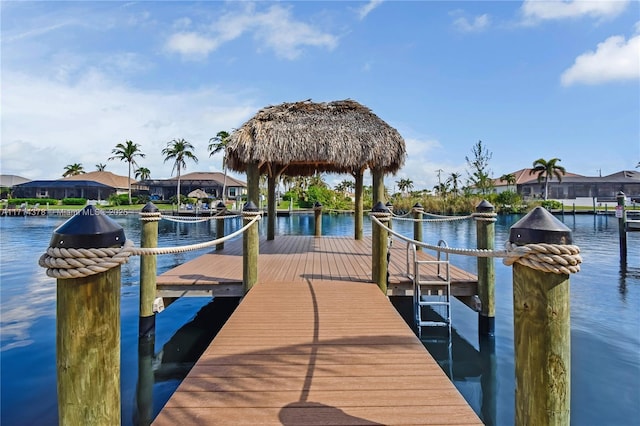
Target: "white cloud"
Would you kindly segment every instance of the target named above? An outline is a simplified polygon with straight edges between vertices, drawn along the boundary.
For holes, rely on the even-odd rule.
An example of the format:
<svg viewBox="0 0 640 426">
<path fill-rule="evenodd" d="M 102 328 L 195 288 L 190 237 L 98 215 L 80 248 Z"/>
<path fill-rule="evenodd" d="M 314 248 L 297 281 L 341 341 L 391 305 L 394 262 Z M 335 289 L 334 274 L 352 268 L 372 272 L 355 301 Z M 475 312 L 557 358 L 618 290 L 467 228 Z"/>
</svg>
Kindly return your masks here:
<svg viewBox="0 0 640 426">
<path fill-rule="evenodd" d="M 575 0 L 571 1 L 557 0 L 525 0 L 521 8 L 522 13 L 526 23 L 535 23 L 544 20 L 551 20 L 575 18 L 586 16 L 603 19 L 612 18 L 623 12 L 629 2 L 628 0 Z"/>
<path fill-rule="evenodd" d="M 476 32 L 485 30 L 490 24 L 490 17 L 488 14 L 485 14 L 474 17 L 473 21 L 469 21 L 466 17 L 460 17 L 454 20 L 454 26 L 459 30 L 465 32 Z"/>
<path fill-rule="evenodd" d="M 291 60 L 297 58 L 302 52 L 304 46 L 321 47 L 331 50 L 337 45 L 338 38 L 330 33 L 324 32 L 307 23 L 296 20 L 292 15 L 291 9 L 278 5 L 274 5 L 264 12 L 256 12 L 254 4 L 248 4 L 239 12 L 230 12 L 224 15 L 211 25 L 210 30 L 200 32 L 176 33 L 169 38 L 166 47 L 169 51 L 177 52 L 187 58 L 203 58 L 223 44 L 236 39 L 247 33 L 253 34 L 254 39 L 275 52 L 277 56 Z"/>
<path fill-rule="evenodd" d="M 108 171 L 127 176 L 127 164 L 119 161 L 106 161 L 115 145 L 128 139 L 140 144 L 146 158 L 140 160 L 139 165 L 149 168 L 154 178 L 167 178 L 171 176 L 171 163 L 165 163 L 161 153 L 167 142 L 175 138 L 184 138 L 192 143 L 200 160 L 198 164 L 189 164 L 188 170 L 212 171 L 221 169 L 219 157 L 209 158 L 207 150 L 208 140 L 219 130 L 230 130 L 240 125 L 259 108 L 253 104 L 249 93 L 235 93 L 231 95 L 214 88 L 205 87 L 183 92 L 151 91 L 130 88 L 110 81 L 102 75 L 94 71 L 74 85 L 41 77 L 29 77 L 21 73 L 3 72 L 3 88 L 0 168 L 3 174 L 15 174 L 31 179 L 56 179 L 60 177 L 65 166 L 72 163 L 81 163 L 86 171 L 93 171 L 97 163 L 106 163 Z"/>
<path fill-rule="evenodd" d="M 383 0 L 370 0 L 370 1 L 361 7 L 356 10 L 359 19 L 362 20 L 371 12 L 375 9 L 380 5 L 382 4 Z"/>
<path fill-rule="evenodd" d="M 193 32 L 179 32 L 170 36 L 166 44 L 166 49 L 171 52 L 179 53 L 184 59 L 204 59 L 220 45 L 215 39 Z"/>
<path fill-rule="evenodd" d="M 640 80 L 640 21 L 636 25 L 636 34 L 627 41 L 624 36 L 617 35 L 608 38 L 603 42 L 598 44 L 596 50 L 587 52 L 577 57 L 573 65 L 561 74 L 561 83 L 565 86 L 576 84 L 596 84 L 621 80 Z"/>
</svg>

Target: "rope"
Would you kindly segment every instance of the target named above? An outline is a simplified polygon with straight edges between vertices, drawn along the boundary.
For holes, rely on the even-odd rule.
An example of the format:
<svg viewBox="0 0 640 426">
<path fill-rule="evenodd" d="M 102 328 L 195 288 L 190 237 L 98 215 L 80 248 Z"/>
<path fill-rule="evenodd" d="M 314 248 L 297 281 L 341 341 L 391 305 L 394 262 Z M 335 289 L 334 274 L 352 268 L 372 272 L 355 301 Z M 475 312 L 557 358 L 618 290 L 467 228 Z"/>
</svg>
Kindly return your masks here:
<svg viewBox="0 0 640 426">
<path fill-rule="evenodd" d="M 372 215 L 372 220 L 391 235 L 410 244 L 439 252 L 478 257 L 484 257 L 503 258 L 503 263 L 508 266 L 518 263 L 537 270 L 559 274 L 567 274 L 579 272 L 582 260 L 579 247 L 574 245 L 562 245 L 541 243 L 519 246 L 510 242 L 505 242 L 505 250 L 475 249 L 445 247 L 429 244 L 409 238 L 387 227 L 376 217 Z"/>
<path fill-rule="evenodd" d="M 130 240 L 126 240 L 122 248 L 101 248 L 81 249 L 49 247 L 39 260 L 39 266 L 47 268 L 46 275 L 53 278 L 79 278 L 101 273 L 127 262 L 131 255 L 152 255 L 180 253 L 202 249 L 222 243 L 243 233 L 262 217 L 258 213 L 253 219 L 240 229 L 222 238 L 207 242 L 183 246 L 159 248 L 135 248 Z"/>
<path fill-rule="evenodd" d="M 239 215 L 224 215 L 218 212 L 216 215 L 205 217 L 192 217 L 176 216 L 162 215 L 162 219 L 178 223 L 197 223 L 209 221 L 214 220 L 223 220 L 240 217 Z"/>
</svg>

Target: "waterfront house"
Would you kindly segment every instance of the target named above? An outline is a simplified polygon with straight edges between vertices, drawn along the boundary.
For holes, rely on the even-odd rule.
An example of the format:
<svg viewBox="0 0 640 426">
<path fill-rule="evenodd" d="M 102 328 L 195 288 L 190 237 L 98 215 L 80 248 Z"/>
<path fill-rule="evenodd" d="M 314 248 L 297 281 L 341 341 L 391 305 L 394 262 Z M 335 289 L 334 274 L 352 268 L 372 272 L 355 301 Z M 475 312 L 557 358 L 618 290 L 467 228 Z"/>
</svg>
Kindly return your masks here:
<svg viewBox="0 0 640 426">
<path fill-rule="evenodd" d="M 129 181 L 126 176 L 122 176 L 106 171 L 94 171 L 54 180 L 34 180 L 13 186 L 13 196 L 17 198 L 52 198 L 56 199 L 73 198 L 82 198 L 94 200 L 106 200 L 113 194 L 126 194 L 128 191 Z M 136 181 L 131 179 L 132 188 Z"/>
<path fill-rule="evenodd" d="M 180 181 L 180 191 L 182 195 L 186 196 L 193 191 L 198 190 L 202 190 L 213 198 L 218 199 L 222 198 L 223 187 L 225 188 L 226 198 L 232 200 L 240 199 L 242 195 L 246 194 L 246 183 L 227 175 L 225 180 L 225 174 L 218 172 L 193 172 L 181 176 Z M 148 191 L 148 194 L 152 200 L 168 200 L 176 195 L 177 183 L 177 176 L 169 179 L 148 179 L 137 183 L 142 191 Z"/>
</svg>

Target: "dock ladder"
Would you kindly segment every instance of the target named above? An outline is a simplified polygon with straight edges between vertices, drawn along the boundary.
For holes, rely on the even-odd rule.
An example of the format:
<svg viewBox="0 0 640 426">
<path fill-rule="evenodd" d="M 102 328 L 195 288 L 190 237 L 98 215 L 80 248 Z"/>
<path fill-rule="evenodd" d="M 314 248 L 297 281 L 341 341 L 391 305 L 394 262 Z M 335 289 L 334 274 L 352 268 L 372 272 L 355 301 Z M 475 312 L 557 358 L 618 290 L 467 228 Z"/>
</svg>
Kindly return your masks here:
<svg viewBox="0 0 640 426">
<path fill-rule="evenodd" d="M 413 263 L 413 273 L 408 272 L 413 281 L 414 287 L 413 296 L 415 320 L 419 336 L 421 337 L 423 327 L 448 327 L 448 336 L 451 336 L 451 287 L 450 266 L 448 253 L 444 254 L 438 250 L 436 260 L 422 260 L 418 258 L 415 244 L 407 244 L 407 270 L 411 272 L 409 262 Z M 441 318 L 422 318 L 425 316 L 424 308 L 429 307 L 439 314 Z M 447 243 L 441 239 L 438 243 L 438 247 L 447 247 Z"/>
</svg>

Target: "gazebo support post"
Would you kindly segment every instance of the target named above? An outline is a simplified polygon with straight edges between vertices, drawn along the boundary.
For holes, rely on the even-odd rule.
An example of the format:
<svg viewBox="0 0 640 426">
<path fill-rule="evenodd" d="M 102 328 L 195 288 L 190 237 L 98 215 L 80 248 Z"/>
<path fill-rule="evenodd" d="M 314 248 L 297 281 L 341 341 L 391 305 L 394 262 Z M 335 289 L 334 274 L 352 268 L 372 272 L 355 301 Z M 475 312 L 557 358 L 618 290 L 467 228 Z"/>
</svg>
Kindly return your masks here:
<svg viewBox="0 0 640 426">
<path fill-rule="evenodd" d="M 364 187 L 363 183 L 364 179 L 364 170 L 360 169 L 353 174 L 355 178 L 355 219 L 354 240 L 363 240 L 363 191 Z"/>
<path fill-rule="evenodd" d="M 268 177 L 268 196 L 267 194 L 268 202 L 268 207 L 267 230 L 267 240 L 274 240 L 275 236 L 275 228 L 277 212 L 276 188 L 277 176 L 272 172 Z"/>
<path fill-rule="evenodd" d="M 246 172 L 247 176 L 247 202 L 252 201 L 255 206 L 259 206 L 259 171 L 258 162 L 253 162 L 247 163 L 247 168 Z"/>
</svg>

